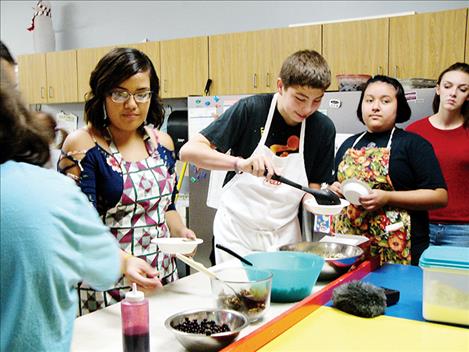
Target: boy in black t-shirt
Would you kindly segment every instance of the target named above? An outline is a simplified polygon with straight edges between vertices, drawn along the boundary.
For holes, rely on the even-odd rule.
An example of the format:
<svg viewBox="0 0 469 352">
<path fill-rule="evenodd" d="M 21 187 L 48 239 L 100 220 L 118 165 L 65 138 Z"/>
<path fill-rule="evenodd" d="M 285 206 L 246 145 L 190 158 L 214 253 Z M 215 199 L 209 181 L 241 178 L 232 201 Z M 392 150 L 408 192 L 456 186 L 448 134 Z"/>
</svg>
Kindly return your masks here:
<svg viewBox="0 0 469 352">
<path fill-rule="evenodd" d="M 242 99 L 229 109 L 210 125 L 192 138 L 180 149 L 181 160 L 192 162 L 198 167 L 215 170 L 228 170 L 223 193 L 214 223 L 215 242 L 225 245 L 243 255 L 255 250 L 264 250 L 301 239 L 297 214 L 301 200 L 311 196 L 289 186 L 271 182 L 270 178 L 275 173 L 312 188 L 319 188 L 322 182 L 331 182 L 334 156 L 335 127 L 328 117 L 317 111 L 325 91 L 330 84 L 330 70 L 324 58 L 315 51 L 305 50 L 293 54 L 283 63 L 277 83 L 277 93 L 256 95 Z M 229 258 L 222 252 L 216 251 L 217 263 Z"/>
</svg>

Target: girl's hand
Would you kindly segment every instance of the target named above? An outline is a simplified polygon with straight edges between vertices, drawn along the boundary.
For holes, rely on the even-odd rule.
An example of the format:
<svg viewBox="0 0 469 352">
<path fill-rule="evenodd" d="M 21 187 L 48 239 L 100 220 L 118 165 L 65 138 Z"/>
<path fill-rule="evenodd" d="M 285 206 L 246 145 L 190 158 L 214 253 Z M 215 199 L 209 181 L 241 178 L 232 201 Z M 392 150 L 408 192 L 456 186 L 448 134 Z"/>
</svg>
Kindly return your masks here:
<svg viewBox="0 0 469 352">
<path fill-rule="evenodd" d="M 161 282 L 158 277 L 159 275 L 158 270 L 154 268 L 144 260 L 140 258 L 127 254 L 126 255 L 124 266 L 124 273 L 126 277 L 131 283 L 134 282 L 145 292 L 150 292 L 162 287 L 163 286 Z"/>
<path fill-rule="evenodd" d="M 363 196 L 360 197 L 359 200 L 362 207 L 368 211 L 373 211 L 378 209 L 381 208 L 388 203 L 389 196 L 389 192 L 381 190 L 375 189 L 373 189 L 371 193 L 367 195 Z"/>
<path fill-rule="evenodd" d="M 335 193 L 340 197 L 344 197 L 342 193 L 342 186 L 340 182 L 337 181 L 328 187 L 328 188 Z"/>
</svg>

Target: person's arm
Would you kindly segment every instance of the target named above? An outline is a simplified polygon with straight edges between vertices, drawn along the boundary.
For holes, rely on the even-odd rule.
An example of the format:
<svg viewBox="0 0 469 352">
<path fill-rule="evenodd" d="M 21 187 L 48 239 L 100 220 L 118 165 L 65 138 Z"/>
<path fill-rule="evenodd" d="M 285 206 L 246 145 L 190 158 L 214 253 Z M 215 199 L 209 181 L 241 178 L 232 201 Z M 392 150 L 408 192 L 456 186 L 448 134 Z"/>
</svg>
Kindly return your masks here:
<svg viewBox="0 0 469 352">
<path fill-rule="evenodd" d="M 406 147 L 407 163 L 413 175 L 409 177 L 414 180 L 413 189 L 408 190 L 386 191 L 375 189 L 368 195 L 359 198 L 361 205 L 368 210 L 374 210 L 386 205 L 412 210 L 429 210 L 447 206 L 448 196 L 444 179 L 437 159 L 430 143 L 421 137 L 404 131 L 400 140 L 409 142 L 401 144 Z M 396 171 L 391 170 L 390 175 L 391 179 L 393 178 Z"/>
<path fill-rule="evenodd" d="M 68 135 L 63 142 L 61 151 L 62 153 L 59 159 L 57 167 L 58 171 L 70 177 L 77 182 L 80 178 L 82 169 L 80 163 L 80 161 L 84 158 L 86 151 L 94 146 L 94 143 L 90 135 L 83 129 L 79 129 Z"/>
<path fill-rule="evenodd" d="M 372 211 L 380 208 L 385 205 L 397 207 L 412 210 L 430 210 L 446 206 L 448 200 L 447 191 L 443 188 L 438 188 L 434 190 L 428 189 L 422 189 L 406 191 L 386 191 L 374 189 L 370 194 L 359 198 L 361 205 L 367 210 Z"/>
<path fill-rule="evenodd" d="M 199 133 L 190 138 L 188 142 L 180 149 L 180 159 L 183 161 L 192 163 L 198 167 L 210 170 L 223 170 L 239 172 L 246 172 L 258 176 L 263 177 L 266 169 L 268 172 L 267 178 L 270 178 L 274 173 L 274 169 L 270 159 L 262 155 L 253 155 L 246 159 L 218 152 L 206 137 Z"/>
</svg>

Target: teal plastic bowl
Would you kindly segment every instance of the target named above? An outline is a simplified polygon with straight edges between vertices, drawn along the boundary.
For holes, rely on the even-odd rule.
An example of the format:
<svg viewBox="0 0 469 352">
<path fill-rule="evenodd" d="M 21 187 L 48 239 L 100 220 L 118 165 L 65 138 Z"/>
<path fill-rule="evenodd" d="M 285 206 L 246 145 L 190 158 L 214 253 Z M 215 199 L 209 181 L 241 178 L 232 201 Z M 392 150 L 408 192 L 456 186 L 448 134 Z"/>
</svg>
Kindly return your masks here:
<svg viewBox="0 0 469 352">
<path fill-rule="evenodd" d="M 324 264 L 324 258 L 313 254 L 297 252 L 284 252 L 257 252 L 246 255 L 244 258 L 251 262 L 256 268 L 269 270 L 272 274 L 272 283 L 271 300 L 274 302 L 293 302 L 301 300 L 311 294 L 312 289 L 318 278 L 321 270 Z M 248 265 L 242 264 L 248 267 Z"/>
</svg>

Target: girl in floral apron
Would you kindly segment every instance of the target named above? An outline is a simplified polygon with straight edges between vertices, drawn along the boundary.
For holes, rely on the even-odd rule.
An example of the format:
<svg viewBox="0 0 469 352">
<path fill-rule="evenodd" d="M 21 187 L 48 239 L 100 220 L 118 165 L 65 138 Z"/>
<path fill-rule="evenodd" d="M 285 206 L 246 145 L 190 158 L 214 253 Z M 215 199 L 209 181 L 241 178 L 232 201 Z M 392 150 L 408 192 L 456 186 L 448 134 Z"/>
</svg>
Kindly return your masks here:
<svg viewBox="0 0 469 352">
<path fill-rule="evenodd" d="M 380 257 L 381 263 L 387 262 L 403 264 L 417 264 L 421 253 L 428 245 L 428 209 L 445 205 L 447 201 L 446 187 L 437 160 L 429 143 L 415 135 L 396 128 L 394 123 L 407 121 L 410 117 L 410 109 L 405 98 L 403 88 L 397 80 L 384 76 L 376 76 L 369 80 L 362 94 L 357 112 L 360 120 L 366 125 L 368 131 L 351 137 L 344 142 L 337 153 L 336 170 L 336 181 L 330 188 L 341 195 L 341 182 L 353 178 L 366 182 L 372 190 L 371 194 L 360 197 L 360 205 L 350 205 L 334 218 L 332 231 L 336 233 L 367 236 L 371 243 L 371 254 Z M 391 231 L 389 225 L 397 225 L 397 230 Z"/>
<path fill-rule="evenodd" d="M 104 222 L 118 241 L 122 250 L 149 263 L 158 270 L 159 280 L 164 284 L 174 281 L 178 277 L 174 258 L 167 254 L 160 252 L 156 244 L 150 242 L 155 238 L 174 236 L 195 238 L 194 233 L 185 226 L 175 209 L 176 181 L 174 148 L 171 138 L 166 134 L 145 126 L 146 122 L 160 126 L 164 115 L 158 98 L 159 82 L 152 64 L 146 55 L 135 49 L 116 48 L 111 51 L 100 60 L 90 79 L 91 92 L 85 106 L 86 118 L 88 126 L 69 135 L 63 146 L 63 156 L 59 163 L 61 171 L 77 179 L 82 190 L 96 207 Z M 103 292 L 95 291 L 84 282 L 77 287 L 80 298 L 80 315 L 120 301 L 130 288 L 130 282 L 134 280 L 133 273 L 125 273 L 110 291 Z M 154 279 L 159 283 L 147 288 L 154 289 L 160 282 Z"/>
</svg>

